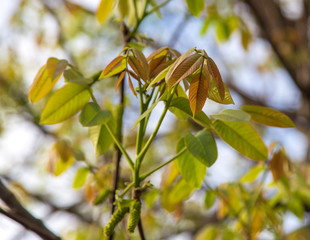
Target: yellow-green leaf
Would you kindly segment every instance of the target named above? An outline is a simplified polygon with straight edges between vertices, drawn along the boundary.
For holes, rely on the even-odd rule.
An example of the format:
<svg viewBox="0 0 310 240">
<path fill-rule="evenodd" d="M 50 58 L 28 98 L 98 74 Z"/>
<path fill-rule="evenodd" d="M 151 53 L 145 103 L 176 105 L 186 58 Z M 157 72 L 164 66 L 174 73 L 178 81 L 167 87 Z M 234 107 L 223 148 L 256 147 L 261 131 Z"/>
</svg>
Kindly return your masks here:
<svg viewBox="0 0 310 240">
<path fill-rule="evenodd" d="M 112 115 L 110 111 L 108 110 L 102 110 L 98 104 L 93 102 L 90 102 L 85 105 L 81 113 L 79 118 L 80 122 L 83 126 L 90 126 L 101 125 L 107 123 L 110 119 Z"/>
<path fill-rule="evenodd" d="M 89 136 L 94 148 L 96 157 L 100 156 L 101 155 L 109 149 L 113 142 L 113 139 L 110 134 L 105 125 L 96 125 L 98 126 L 89 127 Z M 115 120 L 112 116 L 108 123 L 109 127 L 111 128 L 114 133 L 116 128 Z"/>
<path fill-rule="evenodd" d="M 213 123 L 214 128 L 219 137 L 227 143 L 236 150 L 245 156 L 253 160 L 267 160 L 268 156 L 268 150 L 259 134 L 257 133 L 249 123 L 243 122 L 231 122 L 219 120 L 215 120 Z"/>
<path fill-rule="evenodd" d="M 244 174 L 240 180 L 243 183 L 249 183 L 254 181 L 258 176 L 265 168 L 265 167 L 266 166 L 259 164 L 255 166 L 254 167 Z"/>
<path fill-rule="evenodd" d="M 81 73 L 73 69 L 67 69 L 69 70 L 65 70 L 63 75 L 66 81 L 66 82 L 70 82 L 83 85 L 91 84 L 93 81 L 93 80 L 89 78 L 85 78 Z"/>
<path fill-rule="evenodd" d="M 206 174 L 206 166 L 192 157 L 190 153 L 186 150 L 182 155 L 178 157 L 177 162 L 178 168 L 181 174 L 185 181 L 191 185 L 196 188 L 200 188 Z M 185 142 L 183 137 L 178 143 L 177 146 L 177 152 L 181 151 L 185 146 Z"/>
<path fill-rule="evenodd" d="M 289 117 L 288 117 L 284 114 L 276 110 L 269 108 L 260 106 L 250 105 L 246 105 L 242 107 L 242 110 L 250 114 L 251 116 L 251 120 L 258 123 L 269 126 L 287 128 L 295 127 L 295 125 Z"/>
<path fill-rule="evenodd" d="M 71 117 L 84 107 L 84 106 L 89 100 L 91 96 L 89 90 L 88 86 L 71 83 L 65 84 L 65 86 L 58 90 L 52 95 L 44 109 L 41 116 L 40 124 L 54 124 L 59 123 Z"/>
<path fill-rule="evenodd" d="M 73 188 L 77 189 L 83 187 L 83 185 L 84 185 L 89 172 L 89 168 L 85 167 L 79 169 L 78 170 L 75 175 L 75 177 L 73 183 Z"/>
<path fill-rule="evenodd" d="M 56 83 L 67 66 L 68 62 L 65 60 L 59 60 L 55 58 L 49 58 L 44 66 L 41 67 L 36 76 L 31 87 L 30 88 L 28 95 L 29 100 L 32 102 L 36 102 L 43 98 L 45 96 L 50 92 Z"/>
<path fill-rule="evenodd" d="M 209 89 L 208 98 L 218 103 L 227 105 L 230 104 L 234 104 L 234 102 L 226 85 L 223 83 L 225 91 L 225 94 L 224 99 L 221 99 L 218 89 L 213 78 L 211 78 L 210 81 L 210 85 Z"/>
<path fill-rule="evenodd" d="M 183 97 L 177 97 L 171 101 L 170 107 L 174 107 L 179 109 L 185 113 L 190 117 L 203 126 L 207 128 L 210 128 L 212 124 L 211 123 L 210 119 L 208 117 L 203 111 L 199 112 L 196 116 L 193 117 L 193 114 L 190 107 L 188 99 Z"/>
<path fill-rule="evenodd" d="M 114 0 L 101 0 L 96 13 L 97 19 L 101 24 L 105 22 L 107 19 L 109 15 L 112 11 L 114 7 L 116 1 Z"/>
<path fill-rule="evenodd" d="M 247 113 L 241 110 L 230 109 L 226 109 L 217 114 L 211 115 L 211 117 L 213 117 L 215 119 L 227 121 L 238 122 L 249 122 L 250 120 L 250 115 Z"/>
<path fill-rule="evenodd" d="M 217 147 L 214 139 L 212 135 L 209 131 L 205 130 L 203 130 L 199 132 L 194 136 L 189 133 L 186 134 L 185 139 L 185 144 L 187 148 L 187 149 L 192 156 L 206 166 L 211 167 L 209 166 L 213 165 L 217 158 Z"/>
<path fill-rule="evenodd" d="M 186 0 L 188 7 L 189 10 L 192 15 L 198 17 L 203 10 L 204 8 L 204 0 Z"/>
<path fill-rule="evenodd" d="M 119 73 L 125 69 L 126 67 L 126 58 L 123 56 L 118 56 L 112 60 L 105 68 L 102 72 L 99 78 L 99 79 L 104 78 L 110 77 Z"/>
</svg>

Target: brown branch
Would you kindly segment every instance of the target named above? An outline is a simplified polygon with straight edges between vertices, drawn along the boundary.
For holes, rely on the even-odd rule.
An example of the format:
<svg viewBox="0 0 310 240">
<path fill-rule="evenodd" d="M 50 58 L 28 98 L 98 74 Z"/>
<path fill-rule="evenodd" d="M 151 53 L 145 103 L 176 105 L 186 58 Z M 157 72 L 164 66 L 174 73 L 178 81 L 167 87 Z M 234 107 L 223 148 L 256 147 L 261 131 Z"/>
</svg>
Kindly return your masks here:
<svg viewBox="0 0 310 240">
<path fill-rule="evenodd" d="M 5 210 L 1 208 L 0 209 L 0 213 L 14 220 L 22 225 L 27 229 L 30 230 L 38 235 L 43 239 L 50 240 L 58 240 L 62 239 L 60 237 L 56 235 L 47 228 L 41 220 L 36 218 L 27 211 L 10 191 L 6 187 L 3 183 L 1 179 L 0 180 L 0 197 L 5 204 L 7 205 L 8 209 L 9 210 Z"/>
</svg>

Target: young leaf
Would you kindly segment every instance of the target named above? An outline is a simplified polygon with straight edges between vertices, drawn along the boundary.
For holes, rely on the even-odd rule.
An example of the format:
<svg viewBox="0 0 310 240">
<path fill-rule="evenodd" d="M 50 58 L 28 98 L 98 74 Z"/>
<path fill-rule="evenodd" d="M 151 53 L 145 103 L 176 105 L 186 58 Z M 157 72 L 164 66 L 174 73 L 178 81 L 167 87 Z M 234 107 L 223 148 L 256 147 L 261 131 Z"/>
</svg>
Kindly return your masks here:
<svg viewBox="0 0 310 240">
<path fill-rule="evenodd" d="M 89 172 L 89 168 L 85 167 L 78 169 L 78 171 L 76 173 L 73 183 L 73 188 L 78 189 L 82 187 L 84 186 L 82 185 L 84 185 Z"/>
<path fill-rule="evenodd" d="M 242 110 L 250 114 L 251 116 L 251 120 L 258 123 L 269 126 L 287 128 L 295 127 L 295 125 L 289 117 L 288 117 L 284 114 L 276 110 L 270 108 L 259 106 L 250 105 L 242 106 Z"/>
<path fill-rule="evenodd" d="M 190 154 L 206 166 L 210 167 L 216 161 L 217 157 L 217 149 L 215 141 L 212 135 L 209 131 L 205 130 L 203 130 L 198 133 L 198 134 L 194 136 L 189 133 L 186 134 L 185 139 L 185 144 Z"/>
<path fill-rule="evenodd" d="M 206 75 L 201 71 L 195 75 L 191 81 L 189 89 L 189 100 L 190 106 L 194 116 L 201 111 L 206 101 L 208 93 L 209 83 L 209 74 Z"/>
<path fill-rule="evenodd" d="M 140 61 L 136 58 L 132 56 L 129 56 L 128 61 L 128 62 L 130 66 L 137 75 L 146 82 L 149 78 L 148 71 L 148 66 L 147 69 L 145 69 Z"/>
<path fill-rule="evenodd" d="M 216 195 L 217 196 L 215 191 L 213 190 L 207 190 L 205 196 L 204 205 L 206 209 L 210 209 L 213 205 L 216 199 Z"/>
<path fill-rule="evenodd" d="M 137 97 L 137 95 L 134 88 L 131 80 L 130 75 L 128 75 L 128 80 L 129 86 L 133 94 Z"/>
<path fill-rule="evenodd" d="M 147 61 L 149 61 L 154 58 L 157 58 L 161 56 L 165 56 L 167 53 L 167 51 L 168 47 L 163 47 L 161 48 L 160 48 L 156 50 L 147 57 Z"/>
<path fill-rule="evenodd" d="M 213 78 L 211 78 L 210 81 L 210 85 L 209 89 L 208 98 L 218 103 L 222 104 L 226 104 L 226 105 L 230 104 L 234 104 L 234 102 L 226 85 L 223 83 L 225 91 L 225 95 L 223 101 L 221 98 L 217 87 Z"/>
<path fill-rule="evenodd" d="M 113 9 L 115 4 L 115 0 L 101 0 L 98 8 L 96 13 L 97 19 L 101 24 L 105 22 L 107 19 L 109 15 Z"/>
<path fill-rule="evenodd" d="M 204 0 L 186 0 L 188 7 L 190 12 L 193 16 L 198 17 L 203 10 L 204 8 Z"/>
<path fill-rule="evenodd" d="M 172 74 L 178 66 L 180 64 L 197 48 L 193 47 L 195 48 L 192 48 L 188 50 L 183 54 L 179 57 L 177 59 L 174 63 L 170 69 L 167 74 L 166 79 L 169 79 L 170 78 Z"/>
<path fill-rule="evenodd" d="M 250 120 L 250 115 L 247 113 L 241 110 L 227 109 L 224 110 L 217 114 L 211 115 L 214 119 L 226 121 L 237 122 L 249 122 Z"/>
<path fill-rule="evenodd" d="M 219 120 L 215 120 L 213 123 L 214 128 L 219 137 L 236 150 L 245 156 L 253 160 L 267 160 L 268 156 L 268 150 L 260 136 L 251 126 L 249 123 L 243 122 L 231 122 Z"/>
<path fill-rule="evenodd" d="M 52 95 L 44 109 L 41 116 L 40 124 L 54 124 L 59 123 L 71 117 L 84 107 L 84 106 L 89 100 L 91 96 L 89 91 L 88 86 L 75 84 L 73 83 L 69 83 L 60 89 L 59 89 Z"/>
<path fill-rule="evenodd" d="M 158 82 L 164 79 L 167 74 L 167 73 L 171 67 L 171 65 L 169 66 L 160 72 L 153 80 L 149 85 L 147 89 L 148 92 L 152 86 Z"/>
<path fill-rule="evenodd" d="M 166 80 L 168 85 L 169 90 L 171 88 L 190 75 L 196 71 L 200 67 L 203 62 L 204 58 L 201 55 L 197 54 L 193 54 L 187 58 L 179 64 L 176 67 L 169 77 L 168 76 L 169 71 L 173 68 L 169 70 L 166 76 Z"/>
<path fill-rule="evenodd" d="M 122 71 L 126 68 L 126 58 L 123 56 L 118 56 L 112 60 L 106 67 L 101 74 L 99 78 L 99 79 L 104 78 L 110 77 L 117 74 Z"/>
<path fill-rule="evenodd" d="M 281 149 L 273 155 L 268 165 L 272 173 L 272 174 L 274 181 L 281 179 L 281 177 L 289 172 L 289 160 L 284 150 L 282 149 Z"/>
<path fill-rule="evenodd" d="M 123 80 L 125 76 L 126 71 L 123 71 L 119 76 L 116 86 L 115 90 L 116 89 L 117 90 L 120 84 Z"/>
<path fill-rule="evenodd" d="M 259 164 L 255 166 L 254 167 L 244 174 L 240 180 L 240 182 L 245 183 L 249 183 L 254 181 L 258 176 L 265 168 L 265 166 L 260 164 Z"/>
<path fill-rule="evenodd" d="M 222 101 L 224 100 L 225 94 L 225 88 L 219 70 L 217 66 L 211 57 L 207 57 L 207 63 L 208 69 L 211 75 L 214 80 L 218 90 L 220 96 Z"/>
<path fill-rule="evenodd" d="M 108 110 L 102 110 L 98 104 L 93 102 L 88 102 L 84 107 L 80 115 L 79 119 L 81 124 L 85 127 L 85 126 L 89 127 L 90 126 L 101 125 L 107 123 L 110 119 L 112 115 L 110 111 Z"/>
<path fill-rule="evenodd" d="M 109 149 L 113 142 L 113 139 L 109 133 L 105 125 L 96 125 L 98 126 L 89 127 L 89 136 L 95 150 L 95 154 L 97 158 L 99 156 L 101 155 Z M 113 117 L 112 116 L 108 123 L 109 126 L 112 130 L 114 133 L 116 126 L 115 121 Z"/>
<path fill-rule="evenodd" d="M 83 85 L 87 85 L 92 83 L 93 81 L 93 80 L 89 78 L 85 78 L 81 73 L 73 69 L 69 69 L 64 71 L 64 75 L 63 73 L 66 82 L 70 82 Z"/>
<path fill-rule="evenodd" d="M 132 48 L 132 50 L 134 54 L 138 60 L 140 64 L 143 69 L 144 74 L 146 75 L 144 80 L 147 81 L 149 78 L 149 69 L 147 61 L 143 53 L 139 50 L 135 48 Z"/>
<path fill-rule="evenodd" d="M 185 113 L 190 117 L 191 117 L 197 122 L 203 126 L 207 128 L 210 128 L 212 124 L 210 120 L 206 114 L 202 111 L 197 114 L 197 115 L 193 117 L 193 114 L 190 107 L 188 99 L 183 97 L 177 97 L 171 101 L 170 107 L 174 107 L 179 109 Z"/>
<path fill-rule="evenodd" d="M 36 76 L 31 87 L 30 88 L 28 95 L 29 100 L 34 103 L 38 101 L 48 94 L 52 89 L 56 83 L 67 66 L 68 62 L 65 60 L 59 60 L 55 58 L 49 58 L 44 66 L 41 67 Z"/>
<path fill-rule="evenodd" d="M 178 156 L 177 162 L 178 168 L 181 174 L 185 181 L 191 185 L 196 188 L 200 188 L 206 174 L 206 166 L 193 158 L 190 153 L 186 150 L 179 158 Z M 178 143 L 177 146 L 177 152 L 181 151 L 185 146 L 185 142 L 183 137 Z"/>
</svg>

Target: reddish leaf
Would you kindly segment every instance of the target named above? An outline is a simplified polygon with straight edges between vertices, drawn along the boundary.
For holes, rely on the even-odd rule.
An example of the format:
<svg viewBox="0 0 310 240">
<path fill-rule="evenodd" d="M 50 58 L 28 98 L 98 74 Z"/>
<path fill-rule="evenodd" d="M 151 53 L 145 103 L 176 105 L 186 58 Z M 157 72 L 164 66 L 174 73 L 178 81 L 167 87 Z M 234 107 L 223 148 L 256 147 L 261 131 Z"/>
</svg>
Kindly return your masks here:
<svg viewBox="0 0 310 240">
<path fill-rule="evenodd" d="M 195 49 L 196 48 L 192 48 L 188 50 L 184 53 L 184 54 L 177 58 L 177 59 L 174 63 L 170 69 L 167 74 L 166 79 L 169 79 L 177 67 L 192 53 Z"/>
<path fill-rule="evenodd" d="M 117 90 L 121 82 L 123 81 L 126 71 L 123 71 L 119 76 L 118 81 L 116 85 L 116 90 Z"/>
<path fill-rule="evenodd" d="M 129 64 L 135 73 L 142 79 L 146 82 L 148 79 L 148 74 L 145 70 L 141 64 L 139 60 L 132 56 L 130 56 L 128 60 Z"/>
<path fill-rule="evenodd" d="M 162 52 L 165 52 L 163 51 L 168 52 L 165 50 L 169 49 L 167 47 L 164 47 L 160 48 L 156 50 L 148 56 L 147 61 L 148 61 L 154 58 L 158 55 L 162 56 Z M 166 55 L 165 53 L 164 55 Z"/>
<path fill-rule="evenodd" d="M 134 78 L 141 83 L 140 79 L 133 71 L 129 70 L 128 69 L 128 73 Z"/>
<path fill-rule="evenodd" d="M 137 95 L 132 84 L 132 82 L 129 74 L 128 76 L 127 74 L 128 78 L 128 82 L 131 90 L 136 97 Z"/>
<path fill-rule="evenodd" d="M 144 55 L 140 50 L 133 48 L 132 50 L 134 54 L 140 63 L 141 67 L 143 68 L 143 72 L 145 76 L 145 79 L 143 80 L 147 81 L 149 78 L 149 70 L 147 61 Z"/>
<path fill-rule="evenodd" d="M 103 72 L 103 76 L 106 75 L 118 66 L 125 57 L 123 56 L 118 56 L 112 60 L 106 67 Z"/>
<path fill-rule="evenodd" d="M 269 165 L 270 170 L 271 170 L 274 181 L 276 181 L 280 179 L 281 177 L 289 172 L 289 160 L 284 150 L 282 148 L 281 150 L 275 153 L 272 158 L 268 165 Z"/>
<path fill-rule="evenodd" d="M 223 100 L 225 96 L 225 88 L 218 68 L 214 61 L 209 56 L 207 59 L 207 63 L 208 69 L 215 82 L 221 98 L 221 100 Z"/>
<path fill-rule="evenodd" d="M 152 76 L 150 76 L 151 78 L 154 77 L 154 73 L 153 73 L 157 68 L 159 66 L 166 62 L 166 56 L 159 56 L 161 57 L 157 57 L 151 60 L 148 65 L 150 74 Z"/>
<path fill-rule="evenodd" d="M 179 58 L 181 55 L 178 51 L 172 48 L 168 48 L 169 52 L 176 58 Z"/>
<path fill-rule="evenodd" d="M 177 66 L 169 77 L 167 77 L 169 72 L 167 74 L 166 79 L 168 84 L 168 88 L 171 88 L 187 77 L 193 73 L 200 67 L 203 62 L 203 60 L 204 58 L 198 54 L 193 54 L 187 58 L 181 63 Z"/>
<path fill-rule="evenodd" d="M 192 111 L 194 116 L 201 111 L 206 101 L 208 95 L 209 81 L 209 75 L 207 74 L 205 75 L 202 70 L 201 72 L 195 75 L 192 80 L 189 89 L 189 97 L 190 107 Z"/>
</svg>

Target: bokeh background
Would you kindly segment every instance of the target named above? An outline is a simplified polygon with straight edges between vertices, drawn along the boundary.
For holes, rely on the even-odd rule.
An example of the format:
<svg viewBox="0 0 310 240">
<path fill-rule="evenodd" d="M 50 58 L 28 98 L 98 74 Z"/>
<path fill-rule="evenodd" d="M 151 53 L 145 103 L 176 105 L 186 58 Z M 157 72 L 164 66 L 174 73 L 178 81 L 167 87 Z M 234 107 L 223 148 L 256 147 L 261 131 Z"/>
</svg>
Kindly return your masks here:
<svg viewBox="0 0 310 240">
<path fill-rule="evenodd" d="M 100 0 L 18 0 L 9 1 L 1 0 L 0 12 L 0 176 L 26 207 L 37 217 L 43 219 L 49 228 L 68 239 L 97 239 L 91 236 L 99 231 L 98 226 L 107 221 L 108 207 L 93 206 L 84 199 L 84 191 L 71 189 L 76 169 L 84 164 L 77 160 L 65 173 L 56 177 L 49 173 L 47 167 L 55 137 L 60 136 L 85 153 L 87 161 L 94 165 L 109 158 L 109 155 L 96 159 L 86 130 L 81 127 L 76 119 L 69 120 L 60 125 L 50 126 L 39 126 L 39 116 L 47 100 L 32 105 L 28 102 L 27 93 L 36 73 L 49 57 L 65 59 L 78 68 L 85 76 L 89 76 L 103 69 L 122 49 L 122 39 L 117 15 L 111 16 L 108 22 L 101 26 L 96 20 L 95 13 Z M 288 156 L 293 163 L 300 166 L 307 166 L 309 160 L 310 114 L 309 110 L 310 94 L 309 21 L 310 3 L 306 0 L 229 0 L 205 0 L 205 9 L 199 17 L 191 16 L 184 0 L 172 0 L 160 10 L 161 18 L 154 14 L 147 18 L 138 31 L 146 37 L 144 52 L 146 56 L 155 49 L 164 46 L 172 47 L 181 52 L 193 47 L 204 49 L 217 63 L 225 83 L 230 89 L 235 105 L 223 106 L 208 100 L 203 109 L 208 114 L 216 113 L 225 108 L 238 108 L 245 104 L 255 104 L 271 107 L 286 113 L 296 123 L 296 129 L 258 128 L 267 146 L 276 141 L 285 148 Z M 237 181 L 256 163 L 244 158 L 217 138 L 219 159 L 208 171 L 205 181 L 212 187 L 216 187 L 224 183 Z M 181 134 L 194 127 L 192 121 L 181 121 L 169 114 L 159 134 L 149 159 L 151 165 L 163 160 L 175 152 L 175 142 L 179 139 Z M 181 221 L 175 229 L 175 217 L 158 208 L 156 220 L 148 220 L 160 226 L 159 219 L 164 216 L 165 231 L 149 239 L 190 239 L 196 231 L 194 219 Z M 0 215 L 0 235 L 2 240 L 39 239 L 36 235 L 4 216 Z M 132 127 L 138 116 L 139 108 L 137 99 L 126 90 L 128 107 L 125 113 L 125 141 L 128 148 L 132 147 L 135 131 Z M 105 107 L 117 102 L 117 93 L 115 89 L 115 79 L 107 79 L 96 84 L 95 95 Z M 300 218 L 289 212 L 284 217 L 283 228 L 286 234 L 310 222 L 308 214 Z M 200 204 L 205 189 L 201 189 L 187 201 L 194 215 L 195 204 Z M 159 188 L 162 171 L 154 175 L 151 182 Z M 159 105 L 152 117 L 155 123 L 163 106 Z M 199 213 L 213 218 L 216 207 L 209 212 Z M 122 168 L 122 176 L 128 176 L 127 168 L 125 164 Z M 267 233 L 260 239 L 271 239 Z M 269 174 L 267 179 L 270 183 L 273 177 Z M 56 87 L 61 87 L 64 81 L 60 81 Z M 81 238 L 76 238 L 78 231 Z"/>
</svg>

